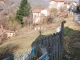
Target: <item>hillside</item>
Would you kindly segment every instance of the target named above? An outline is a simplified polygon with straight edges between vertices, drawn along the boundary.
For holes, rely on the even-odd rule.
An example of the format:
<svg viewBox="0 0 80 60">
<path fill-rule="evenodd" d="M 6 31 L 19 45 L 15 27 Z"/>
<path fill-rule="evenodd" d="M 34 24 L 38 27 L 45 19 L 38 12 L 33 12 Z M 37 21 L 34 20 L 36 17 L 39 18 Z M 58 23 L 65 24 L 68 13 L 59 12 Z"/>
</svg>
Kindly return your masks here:
<svg viewBox="0 0 80 60">
<path fill-rule="evenodd" d="M 0 0 L 0 20 L 4 20 L 6 16 L 8 18 L 10 16 L 14 16 L 20 4 L 21 0 Z M 29 0 L 29 2 L 33 11 L 34 9 L 38 8 L 42 8 L 40 9 L 48 7 L 49 3 L 49 1 L 47 0 L 41 0 L 43 1 L 39 0 Z"/>
<path fill-rule="evenodd" d="M 4 53 L 6 53 L 7 50 L 7 54 L 9 54 L 10 52 L 13 53 L 15 57 L 14 57 L 15 59 L 20 59 L 20 58 L 22 59 L 21 56 L 25 56 L 26 57 L 28 53 L 27 51 L 31 50 L 31 45 L 33 41 L 35 41 L 36 38 L 39 36 L 39 31 L 38 30 L 32 30 L 32 31 L 26 32 L 26 30 L 27 28 L 23 28 L 18 32 L 19 33 L 21 32 L 21 34 L 19 34 L 19 36 L 17 36 L 9 40 L 7 40 L 7 41 L 3 42 L 3 44 L 0 47 L 1 50 L 0 50 L 0 54 L 3 54 L 2 56 L 5 56 Z M 75 25 L 75 23 L 73 22 L 73 17 L 70 17 L 66 19 L 66 24 L 65 24 L 65 27 L 68 27 L 68 28 L 65 28 L 64 33 L 65 34 L 65 37 L 64 38 L 66 38 L 66 39 L 65 39 L 66 41 L 65 41 L 66 43 L 70 44 L 69 47 L 75 47 L 75 48 L 80 48 L 80 45 L 79 45 L 80 43 L 78 41 L 80 41 L 80 39 L 79 39 L 80 37 L 79 36 L 80 36 L 80 34 L 77 34 L 77 33 L 80 33 L 79 29 L 80 30 L 80 26 L 79 25 Z M 55 26 L 58 27 L 58 26 L 56 26 L 56 25 L 58 25 L 57 23 L 56 25 L 52 24 L 49 27 L 47 27 L 47 30 L 43 32 L 43 35 L 47 35 L 47 34 L 50 34 L 53 33 L 55 29 L 54 29 Z M 74 57 L 75 56 L 75 54 L 78 54 L 79 53 L 80 54 L 79 52 L 73 51 L 73 54 L 74 56 L 71 56 L 73 58 L 73 57 L 76 58 L 76 57 L 79 57 L 78 55 L 76 55 L 76 57 Z M 67 44 L 65 46 L 67 51 L 68 51 L 67 47 L 68 45 Z M 70 41 L 68 41 L 68 38 L 70 39 Z M 53 29 L 51 30 L 52 27 Z M 66 38 L 68 36 L 68 38 Z M 75 43 L 74 41 L 76 41 Z M 10 50 L 8 51 L 8 49 Z M 1 53 L 1 52 L 3 52 L 3 53 Z M 25 52 L 27 53 L 25 54 Z M 49 27 L 51 27 L 49 28 Z M 79 50 L 77 49 L 77 50 Z M 2 51 L 2 50 L 4 50 Z M 73 44 L 74 43 L 74 44 Z M 77 44 L 78 43 L 78 44 Z M 78 45 L 78 46 L 77 45 Z M 79 47 L 78 47 L 79 46 Z M 72 50 L 71 51 L 72 51 Z M 8 53 L 9 52 L 9 53 Z M 16 57 L 17 57 L 17 58 Z M 73 59 L 72 59 L 73 60 Z M 75 59 L 74 60 L 75 60 Z"/>
<path fill-rule="evenodd" d="M 5 43 L 2 44 L 2 45 L 0 45 L 0 59 L 2 59 L 8 56 L 9 54 L 14 54 L 15 57 L 14 58 L 15 58 L 15 60 L 20 59 L 20 58 L 23 59 L 20 57 L 20 54 L 17 53 L 21 53 L 21 54 L 24 54 L 24 52 L 30 51 L 31 50 L 31 45 L 33 41 L 35 40 L 39 34 L 38 34 L 38 31 L 30 31 L 31 32 L 24 33 L 20 35 L 7 41 L 5 41 Z M 27 52 L 25 56 L 27 56 Z M 15 56 L 16 54 L 18 54 L 17 56 Z M 35 34 L 34 36 L 33 34 Z M 6 54 L 8 55 L 6 56 Z M 2 50 L 4 50 L 2 51 Z M 7 52 L 6 52 L 7 51 Z M 2 55 L 1 54 L 2 54 Z M 17 57 L 17 58 L 16 58 Z"/>
<path fill-rule="evenodd" d="M 33 10 L 37 8 L 44 8 L 48 7 L 49 3 L 49 0 L 29 0 L 30 4 L 31 4 L 32 10 Z"/>
<path fill-rule="evenodd" d="M 40 26 L 36 25 L 38 26 L 34 26 L 31 24 L 30 23 L 28 27 L 28 25 L 23 27 L 24 28 L 21 28 L 15 32 L 15 36 L 14 36 L 11 38 L 7 37 L 9 38 L 4 40 L 0 43 L 0 59 L 2 59 L 6 58 L 10 54 L 14 55 L 14 60 L 23 60 L 28 56 L 26 55 L 30 53 L 27 53 L 31 51 L 31 47 L 33 46 L 31 46 L 33 43 L 37 38 L 41 37 L 40 32 L 43 34 L 41 35 L 43 36 L 48 35 L 53 33 L 57 30 L 55 29 L 60 26 L 61 22 L 62 21 L 64 20 L 56 21 L 57 20 L 58 20 L 56 16 L 54 19 L 55 20 L 50 23 L 41 24 Z M 73 15 L 70 15 L 65 18 L 64 17 L 64 14 L 66 13 L 62 12 L 61 11 L 60 15 L 63 19 L 64 18 L 64 19 L 66 22 L 64 26 L 64 41 L 65 39 L 64 44 L 64 49 L 65 53 L 64 51 L 64 56 L 66 55 L 73 59 L 69 59 L 71 60 L 80 60 L 80 25 L 77 24 L 73 21 L 74 17 Z M 1 0 L 5 2 L 0 2 L 0 4 L 4 4 L 2 5 L 1 6 L 2 10 L 0 11 L 1 15 L 0 16 L 0 20 L 4 19 L 5 17 L 14 16 L 17 10 L 21 0 Z M 44 8 L 48 7 L 49 1 L 47 0 L 29 0 L 30 5 L 31 3 L 32 10 L 36 9 L 37 8 Z M 13 23 L 10 25 L 11 28 Z M 54 14 L 58 11 L 53 11 L 55 12 Z M 64 13 L 62 17 L 61 15 L 63 13 Z M 34 28 L 39 28 L 38 30 Z M 40 31 L 40 27 L 41 27 L 41 31 Z M 68 60 L 67 57 L 65 58 Z M 10 24 L 9 22 L 8 26 Z M 18 26 L 15 24 L 14 24 L 14 25 Z M 31 30 L 28 29 L 31 28 Z M 11 20 L 13 20 L 12 18 Z M 49 20 L 48 22 L 50 22 Z M 2 36 L 3 38 L 3 35 Z"/>
<path fill-rule="evenodd" d="M 2 0 L 1 2 L 0 0 L 0 5 L 2 10 L 0 12 L 0 20 L 4 19 L 6 17 L 12 16 L 16 13 L 16 9 L 17 11 L 19 4 L 20 6 L 20 1 L 22 0 Z"/>
</svg>

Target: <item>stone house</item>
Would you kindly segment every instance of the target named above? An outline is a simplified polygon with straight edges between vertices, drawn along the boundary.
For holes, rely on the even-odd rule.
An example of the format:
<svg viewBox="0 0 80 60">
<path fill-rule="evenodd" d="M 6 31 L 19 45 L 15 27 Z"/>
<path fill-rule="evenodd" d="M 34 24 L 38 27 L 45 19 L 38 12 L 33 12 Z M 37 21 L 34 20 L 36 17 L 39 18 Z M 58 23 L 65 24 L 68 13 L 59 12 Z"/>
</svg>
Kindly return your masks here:
<svg viewBox="0 0 80 60">
<path fill-rule="evenodd" d="M 73 3 L 76 7 L 77 6 L 77 2 L 70 0 L 64 0 L 64 3 L 67 7 L 68 10 L 69 8 Z"/>
<path fill-rule="evenodd" d="M 50 0 L 49 3 L 49 8 L 56 8 L 57 4 L 54 0 Z"/>
<path fill-rule="evenodd" d="M 50 0 L 49 3 L 49 8 L 56 8 L 58 11 L 61 7 L 66 6 L 67 9 L 69 9 L 70 5 L 73 4 L 77 6 L 77 3 L 75 1 L 71 0 Z"/>
<path fill-rule="evenodd" d="M 49 14 L 49 12 L 47 8 L 43 9 L 42 9 L 40 13 L 41 14 L 45 15 L 43 16 L 48 16 Z"/>
<path fill-rule="evenodd" d="M 33 11 L 33 24 L 39 24 L 41 19 L 41 15 L 44 15 L 46 18 L 49 14 L 48 9 L 37 9 Z"/>
<path fill-rule="evenodd" d="M 56 8 L 58 11 L 63 3 L 64 5 L 64 0 L 50 0 L 49 4 L 49 8 Z"/>
<path fill-rule="evenodd" d="M 33 24 L 35 24 L 39 22 L 40 20 L 40 14 L 41 10 L 39 9 L 35 9 L 33 12 Z"/>
</svg>

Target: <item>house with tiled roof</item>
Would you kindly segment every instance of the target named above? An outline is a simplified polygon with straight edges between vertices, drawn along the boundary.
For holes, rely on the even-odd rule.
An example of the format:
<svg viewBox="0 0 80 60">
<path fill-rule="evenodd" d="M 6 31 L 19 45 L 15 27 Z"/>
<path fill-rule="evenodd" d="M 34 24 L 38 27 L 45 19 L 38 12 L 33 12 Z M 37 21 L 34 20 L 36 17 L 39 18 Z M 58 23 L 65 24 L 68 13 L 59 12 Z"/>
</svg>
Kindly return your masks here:
<svg viewBox="0 0 80 60">
<path fill-rule="evenodd" d="M 48 16 L 49 14 L 48 8 L 45 8 L 41 10 L 41 14 L 45 15 L 43 16 Z"/>
<path fill-rule="evenodd" d="M 42 9 L 35 9 L 33 12 L 33 24 L 39 23 L 41 19 L 40 15 L 41 17 L 41 15 L 48 16 L 49 14 L 48 9 L 46 8 Z"/>
<path fill-rule="evenodd" d="M 49 8 L 56 8 L 57 4 L 54 0 L 50 0 L 49 3 Z"/>
<path fill-rule="evenodd" d="M 40 20 L 40 15 L 41 9 L 35 9 L 33 12 L 33 24 L 38 23 Z"/>
<path fill-rule="evenodd" d="M 70 5 L 75 4 L 73 5 L 77 6 L 77 2 L 76 2 L 72 0 L 64 0 L 64 4 L 67 5 L 67 9 L 69 9 Z"/>
<path fill-rule="evenodd" d="M 53 0 L 56 2 L 64 2 L 64 0 Z"/>
<path fill-rule="evenodd" d="M 56 8 L 58 11 L 59 9 L 60 8 L 63 3 L 64 5 L 64 0 L 50 0 L 49 8 Z"/>
<path fill-rule="evenodd" d="M 36 9 L 32 12 L 36 13 L 40 13 L 41 9 Z"/>
<path fill-rule="evenodd" d="M 64 6 L 68 7 L 67 8 L 68 10 L 71 4 L 77 5 L 77 3 L 75 1 L 71 0 L 50 0 L 49 8 L 56 8 L 58 10 Z"/>
</svg>

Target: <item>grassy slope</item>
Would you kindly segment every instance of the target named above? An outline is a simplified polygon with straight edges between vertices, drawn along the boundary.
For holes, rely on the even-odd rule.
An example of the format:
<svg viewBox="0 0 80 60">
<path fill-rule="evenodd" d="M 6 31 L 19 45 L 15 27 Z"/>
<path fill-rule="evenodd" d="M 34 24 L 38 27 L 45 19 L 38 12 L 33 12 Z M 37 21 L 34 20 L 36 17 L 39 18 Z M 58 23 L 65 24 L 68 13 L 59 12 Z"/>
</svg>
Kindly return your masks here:
<svg viewBox="0 0 80 60">
<path fill-rule="evenodd" d="M 69 55 L 70 53 L 70 55 L 72 59 L 70 60 L 80 60 L 80 46 L 79 48 L 80 44 L 80 25 L 79 25 L 74 22 L 73 21 L 73 17 L 70 17 L 66 19 L 66 24 L 65 25 L 66 29 L 65 27 L 64 32 L 65 38 L 64 36 L 66 44 L 65 45 L 65 50 L 66 50 Z"/>
<path fill-rule="evenodd" d="M 3 53 L 1 53 L 1 54 L 5 53 L 7 50 L 9 50 L 9 51 L 13 51 L 13 53 L 22 52 L 27 50 L 30 50 L 31 49 L 31 45 L 33 41 L 39 36 L 39 31 L 31 31 L 27 33 L 24 33 L 12 39 L 5 42 L 5 43 L 0 46 L 0 52 L 3 52 Z M 70 17 L 66 19 L 66 24 L 65 24 L 65 27 L 69 27 L 69 28 L 65 28 L 64 33 L 65 33 L 65 37 L 68 36 L 70 38 L 69 44 L 70 42 L 73 42 L 74 41 L 75 43 L 76 39 L 75 38 L 78 38 L 79 40 L 78 41 L 80 40 L 78 36 L 80 36 L 80 35 L 77 34 L 77 33 L 80 33 L 80 32 L 78 32 L 80 30 L 80 26 L 75 24 L 75 23 L 72 21 L 73 17 Z M 56 31 L 55 30 L 47 30 L 47 31 L 45 31 L 42 33 L 44 35 L 50 34 Z M 75 53 L 75 49 L 73 50 L 73 53 L 74 53 L 73 55 L 76 54 L 76 52 L 78 53 L 77 49 Z M 53 28 L 55 25 L 52 26 Z M 74 36 L 76 34 L 76 36 Z M 79 54 L 77 54 L 78 56 Z M 10 48 L 8 49 L 8 48 Z M 1 49 L 3 49 L 1 50 Z M 14 49 L 12 50 L 12 49 Z M 2 50 L 4 50 L 2 51 Z M 23 30 L 24 31 L 24 30 Z M 74 36 L 74 37 L 73 36 Z M 71 45 L 70 45 L 71 46 Z"/>
<path fill-rule="evenodd" d="M 0 45 L 0 52 L 4 52 L 0 54 L 4 54 L 6 50 L 10 50 L 9 52 L 13 52 L 14 54 L 18 52 L 23 52 L 27 51 L 31 49 L 31 45 L 34 40 L 36 39 L 39 34 L 38 31 L 30 31 L 32 32 L 25 33 L 14 38 L 5 42 L 4 44 Z M 2 48 L 3 51 L 1 51 Z M 6 49 L 6 48 L 7 48 L 8 49 Z M 13 48 L 14 48 L 14 49 L 13 50 Z M 5 50 L 4 51 L 4 49 L 5 49 Z"/>
<path fill-rule="evenodd" d="M 38 30 L 34 31 L 36 30 L 32 30 L 28 32 L 27 31 L 26 33 L 27 29 L 26 27 L 23 28 L 18 31 L 18 35 L 20 36 L 17 36 L 8 40 L 2 43 L 4 44 L 0 45 L 0 55 L 3 55 L 1 56 L 0 57 L 4 56 L 2 57 L 6 56 L 3 54 L 7 54 L 12 53 L 16 55 L 16 54 L 28 51 L 32 50 L 31 49 L 32 42 L 36 40 L 35 39 L 39 36 L 39 31 Z M 60 24 L 58 24 L 54 23 L 56 24 L 51 24 L 46 26 L 45 24 L 44 27 L 46 27 L 46 31 L 45 29 L 42 33 L 44 35 L 48 35 L 55 32 L 55 31 L 54 27 L 55 28 Z"/>
</svg>

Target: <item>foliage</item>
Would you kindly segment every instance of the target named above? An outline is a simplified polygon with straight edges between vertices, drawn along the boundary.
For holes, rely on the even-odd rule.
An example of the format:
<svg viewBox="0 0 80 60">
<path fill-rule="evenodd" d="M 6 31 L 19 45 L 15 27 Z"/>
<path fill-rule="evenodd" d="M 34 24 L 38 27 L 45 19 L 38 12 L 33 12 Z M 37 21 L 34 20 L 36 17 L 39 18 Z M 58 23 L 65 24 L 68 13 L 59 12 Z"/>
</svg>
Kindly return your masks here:
<svg viewBox="0 0 80 60">
<path fill-rule="evenodd" d="M 77 30 L 74 30 L 68 27 L 66 27 L 64 28 L 65 41 L 66 43 L 65 46 L 64 46 L 66 50 L 68 50 L 66 51 L 67 54 L 65 54 L 71 57 L 71 59 L 70 60 L 77 59 L 77 60 L 80 60 L 80 49 L 79 46 L 77 45 L 77 47 L 76 47 L 76 43 L 78 42 L 78 43 L 80 43 L 79 41 L 80 41 L 80 39 L 79 39 L 80 37 L 79 37 L 80 35 L 79 33 L 80 33 L 80 31 Z M 67 51 L 69 51 L 67 52 Z M 68 54 L 69 54 L 69 55 Z"/>
<path fill-rule="evenodd" d="M 58 13 L 57 9 L 53 8 L 49 8 L 50 16 L 53 17 L 57 17 L 57 13 L 58 15 L 57 11 Z"/>
<path fill-rule="evenodd" d="M 74 30 L 69 28 L 70 27 L 65 27 L 64 30 L 64 36 L 70 36 L 72 31 Z"/>
<path fill-rule="evenodd" d="M 21 28 L 21 26 L 15 19 L 15 18 L 10 16 L 9 19 L 5 18 L 5 19 L 1 21 L 1 25 L 2 24 L 4 29 L 15 31 Z"/>
<path fill-rule="evenodd" d="M 22 0 L 20 4 L 19 8 L 16 13 L 16 20 L 21 24 L 23 24 L 22 19 L 23 21 L 23 17 L 28 16 L 30 15 L 31 9 L 30 5 L 27 0 Z"/>
<path fill-rule="evenodd" d="M 48 20 L 51 24 L 52 23 L 54 19 L 55 16 L 56 18 L 55 14 L 56 16 L 57 10 L 55 8 L 51 8 L 50 10 L 49 8 L 49 13 Z"/>
<path fill-rule="evenodd" d="M 76 58 L 76 57 L 80 60 L 80 49 L 76 48 L 72 48 L 71 50 L 72 54 L 72 56 Z"/>
</svg>

